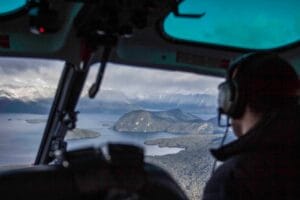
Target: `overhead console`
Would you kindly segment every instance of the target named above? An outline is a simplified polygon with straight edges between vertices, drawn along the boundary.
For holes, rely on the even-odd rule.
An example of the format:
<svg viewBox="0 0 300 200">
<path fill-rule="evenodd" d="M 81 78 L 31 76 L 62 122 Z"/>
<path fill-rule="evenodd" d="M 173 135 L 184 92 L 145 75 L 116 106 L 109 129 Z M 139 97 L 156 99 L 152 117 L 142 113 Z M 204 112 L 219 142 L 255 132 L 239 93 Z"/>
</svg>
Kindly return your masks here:
<svg viewBox="0 0 300 200">
<path fill-rule="evenodd" d="M 176 0 L 170 0 L 162 2 L 158 1 L 140 0 L 37 0 L 29 0 L 14 12 L 7 14 L 0 15 L 0 56 L 22 56 L 31 57 L 54 58 L 72 61 L 71 57 L 79 57 L 81 48 L 82 41 L 86 42 L 95 49 L 107 45 L 116 45 L 120 38 L 127 38 L 131 37 L 135 34 L 135 30 L 140 30 L 150 26 L 153 27 L 160 15 L 166 15 L 170 10 L 176 4 Z"/>
<path fill-rule="evenodd" d="M 0 17 L 0 55 L 7 55 L 24 56 L 32 54 L 32 57 L 38 56 L 42 57 L 42 55 L 50 54 L 58 51 L 62 49 L 68 39 L 68 35 L 72 27 L 73 20 L 82 5 L 78 4 L 72 3 L 67 3 L 63 1 L 59 1 L 60 3 L 56 1 L 28 1 L 28 4 L 21 10 L 23 11 L 13 15 L 4 17 Z"/>
<path fill-rule="evenodd" d="M 197 18 L 206 17 L 209 13 L 198 13 L 194 14 L 182 13 L 178 7 L 182 0 L 58 0 L 31 0 L 25 1 L 20 0 L 22 4 L 8 12 L 0 9 L 0 56 L 29 57 L 64 60 L 78 66 L 82 59 L 82 53 L 86 45 L 90 46 L 95 53 L 94 62 L 98 62 L 104 57 L 103 52 L 106 46 L 115 47 L 110 49 L 109 62 L 141 66 L 156 67 L 168 69 L 191 71 L 209 75 L 224 76 L 226 65 L 232 59 L 251 50 L 241 49 L 223 48 L 201 44 L 187 43 L 166 37 L 162 28 L 164 19 L 172 12 L 174 16 L 181 18 Z M 299 68 L 299 63 L 297 56 L 300 50 L 296 43 L 294 48 L 278 50 L 281 55 Z"/>
</svg>

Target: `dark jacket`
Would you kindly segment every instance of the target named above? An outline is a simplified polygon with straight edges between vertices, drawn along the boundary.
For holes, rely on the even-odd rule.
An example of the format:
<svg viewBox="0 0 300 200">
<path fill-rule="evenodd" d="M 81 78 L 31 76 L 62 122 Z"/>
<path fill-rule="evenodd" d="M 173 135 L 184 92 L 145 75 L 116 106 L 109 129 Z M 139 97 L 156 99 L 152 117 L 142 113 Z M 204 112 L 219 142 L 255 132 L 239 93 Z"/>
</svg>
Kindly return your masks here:
<svg viewBox="0 0 300 200">
<path fill-rule="evenodd" d="M 279 113 L 271 113 L 267 115 L 252 129 L 248 133 L 236 140 L 216 150 L 211 150 L 214 157 L 219 160 L 224 162 L 216 171 L 206 185 L 203 196 L 203 200 L 232 200 L 239 199 L 243 200 L 252 199 L 300 199 L 300 145 L 299 141 L 300 129 L 300 122 L 299 107 Z"/>
</svg>

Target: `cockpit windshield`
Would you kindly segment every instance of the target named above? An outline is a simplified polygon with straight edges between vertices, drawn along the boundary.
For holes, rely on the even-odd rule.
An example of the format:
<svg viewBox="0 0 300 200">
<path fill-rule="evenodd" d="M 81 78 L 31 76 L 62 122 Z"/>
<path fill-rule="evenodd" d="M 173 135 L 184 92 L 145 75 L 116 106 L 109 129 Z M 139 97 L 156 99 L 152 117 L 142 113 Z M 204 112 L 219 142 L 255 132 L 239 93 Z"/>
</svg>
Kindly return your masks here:
<svg viewBox="0 0 300 200">
<path fill-rule="evenodd" d="M 222 137 L 223 130 L 217 126 L 217 85 L 224 79 L 184 72 L 142 68 L 108 63 L 100 89 L 95 99 L 89 99 L 88 90 L 95 81 L 97 73 L 97 64 L 92 66 L 76 110 L 79 111 L 76 128 L 68 131 L 65 138 L 68 150 L 77 149 L 88 146 L 99 146 L 109 143 L 120 143 L 133 144 L 144 147 L 147 161 L 158 165 L 164 168 L 178 181 L 189 196 L 194 199 L 201 197 L 203 187 L 209 176 L 214 161 L 208 152 L 209 147 L 217 145 Z M 64 64 L 60 61 L 12 58 L 0 58 L 0 166 L 27 165 L 33 164 L 44 132 L 50 109 Z"/>
<path fill-rule="evenodd" d="M 220 143 L 224 131 L 217 126 L 217 85 L 224 79 L 183 72 L 159 70 L 155 69 L 139 68 L 126 65 L 120 65 L 109 63 L 105 72 L 102 82 L 101 89 L 95 99 L 88 99 L 88 90 L 95 80 L 97 66 L 93 66 L 76 110 L 79 110 L 77 126 L 73 131 L 69 131 L 66 138 L 68 150 L 78 149 L 85 146 L 102 146 L 107 143 L 122 143 L 138 145 L 144 148 L 147 162 L 159 165 L 168 171 L 182 187 L 191 199 L 200 199 L 202 192 L 202 188 L 210 175 L 213 164 L 213 159 L 208 152 L 209 148 Z"/>
</svg>

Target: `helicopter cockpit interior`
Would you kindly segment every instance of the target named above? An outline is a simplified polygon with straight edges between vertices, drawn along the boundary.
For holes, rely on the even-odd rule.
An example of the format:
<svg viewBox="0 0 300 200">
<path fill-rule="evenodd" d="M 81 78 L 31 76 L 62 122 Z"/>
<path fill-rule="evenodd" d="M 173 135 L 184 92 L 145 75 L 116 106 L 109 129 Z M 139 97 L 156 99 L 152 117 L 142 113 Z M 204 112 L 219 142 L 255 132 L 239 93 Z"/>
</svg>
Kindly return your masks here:
<svg viewBox="0 0 300 200">
<path fill-rule="evenodd" d="M 217 127 L 215 108 L 217 85 L 223 80 L 231 60 L 248 52 L 257 51 L 274 51 L 294 65 L 296 71 L 300 76 L 300 16 L 297 9 L 299 2 L 291 0 L 279 3 L 270 0 L 246 2 L 230 1 L 162 0 L 18 0 L 0 2 L 0 122 L 3 128 L 0 135 L 0 193 L 8 199 L 32 198 L 38 199 L 200 199 L 202 192 L 197 191 L 207 179 L 213 166 L 213 159 L 208 156 L 208 148 L 212 145 L 218 145 L 225 129 Z M 167 153 L 146 155 L 143 148 L 125 142 L 131 140 L 136 140 L 159 152 L 164 148 Z M 19 157 L 30 155 L 34 158 L 26 163 L 13 162 Z M 117 138 L 125 138 L 126 134 L 130 137 L 121 142 L 107 142 L 106 137 Z M 104 148 L 94 147 L 95 138 L 106 143 Z M 23 146 L 20 151 L 13 150 L 15 145 Z M 18 133 L 11 134 L 9 129 L 16 129 Z M 37 138 L 29 126 L 39 133 Z M 120 91 L 116 92 L 115 86 L 121 87 Z M 83 137 L 88 139 L 83 142 L 79 141 Z M 194 157 L 196 161 L 191 161 L 189 157 Z M 266 11 L 272 3 L 276 4 Z M 28 141 L 37 141 L 34 145 Z M 174 162 L 180 159 L 181 164 Z M 195 174 L 206 174 L 199 177 Z M 21 136 L 22 131 L 27 134 Z M 182 178 L 179 182 L 177 176 Z"/>
</svg>

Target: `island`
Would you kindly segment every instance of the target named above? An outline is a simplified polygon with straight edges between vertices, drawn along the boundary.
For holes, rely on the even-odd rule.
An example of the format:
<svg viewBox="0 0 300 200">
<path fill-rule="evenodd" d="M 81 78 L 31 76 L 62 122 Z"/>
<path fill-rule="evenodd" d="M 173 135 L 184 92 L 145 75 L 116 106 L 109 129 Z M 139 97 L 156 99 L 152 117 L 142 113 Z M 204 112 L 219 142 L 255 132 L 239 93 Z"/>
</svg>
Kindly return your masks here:
<svg viewBox="0 0 300 200">
<path fill-rule="evenodd" d="M 47 119 L 27 119 L 24 121 L 30 124 L 34 124 L 45 123 L 47 122 Z"/>
<path fill-rule="evenodd" d="M 162 111 L 156 111 L 138 110 L 130 112 L 125 114 L 114 124 L 113 129 L 118 132 L 133 133 L 140 133 L 138 132 L 149 133 L 164 132 L 182 134 L 206 134 L 215 133 L 216 129 L 215 123 L 212 121 L 207 121 L 200 118 L 192 114 L 184 112 L 179 109 L 172 109 L 174 110 Z"/>
<path fill-rule="evenodd" d="M 66 136 L 65 135 L 65 140 L 71 140 L 82 139 L 95 138 L 100 136 L 101 134 L 95 131 L 90 130 L 86 129 L 84 129 L 76 128 L 72 130 L 68 130 Z M 34 124 L 45 123 L 48 121 L 45 119 L 27 119 L 24 121 L 30 124 Z"/>
<path fill-rule="evenodd" d="M 67 131 L 67 133 L 65 139 L 66 140 L 71 140 L 82 139 L 95 138 L 100 136 L 101 134 L 95 131 L 84 129 L 75 128 L 75 129 Z"/>
</svg>

